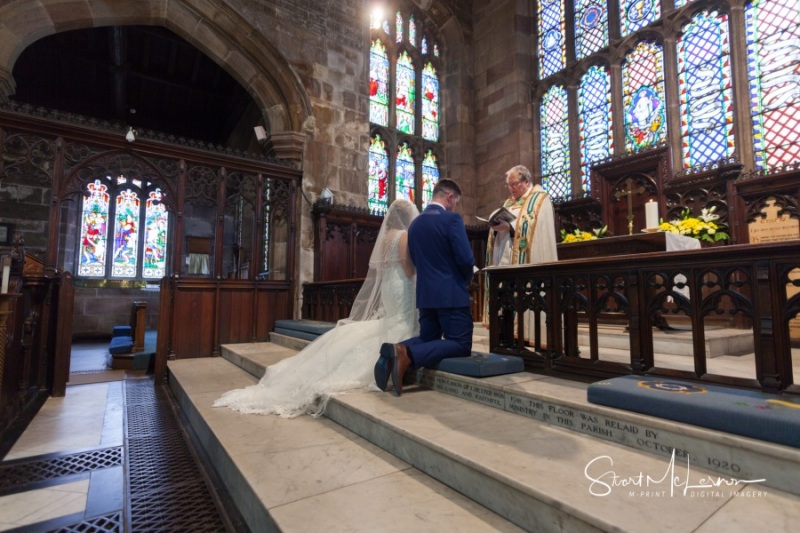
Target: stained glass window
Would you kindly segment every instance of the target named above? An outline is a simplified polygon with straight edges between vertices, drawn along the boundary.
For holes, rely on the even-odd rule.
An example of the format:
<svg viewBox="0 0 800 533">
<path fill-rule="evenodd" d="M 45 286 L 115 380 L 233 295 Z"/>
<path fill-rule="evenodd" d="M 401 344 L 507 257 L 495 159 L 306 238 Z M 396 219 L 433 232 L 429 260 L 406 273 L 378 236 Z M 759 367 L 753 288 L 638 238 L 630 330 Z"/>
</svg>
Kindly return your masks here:
<svg viewBox="0 0 800 533">
<path fill-rule="evenodd" d="M 623 103 L 625 138 L 625 148 L 628 152 L 654 146 L 666 140 L 667 131 L 663 68 L 663 52 L 660 45 L 650 42 L 640 42 L 632 52 L 627 56 L 622 68 Z"/>
<path fill-rule="evenodd" d="M 695 15 L 691 22 L 685 26 L 677 41 L 677 52 L 681 119 L 682 159 L 684 168 L 720 160 L 733 154 L 734 147 L 733 124 L 733 109 L 731 97 L 731 78 L 727 15 L 704 11 Z"/>
<path fill-rule="evenodd" d="M 541 141 L 542 186 L 553 196 L 565 196 L 571 193 L 569 170 L 569 137 L 567 95 L 566 90 L 562 87 L 557 85 L 551 87 L 543 98 L 540 109 Z"/>
<path fill-rule="evenodd" d="M 575 0 L 575 41 L 576 55 L 579 60 L 584 58 L 608 45 L 608 13 L 605 0 Z"/>
<path fill-rule="evenodd" d="M 392 32 L 386 42 L 382 31 L 371 25 L 370 103 L 370 137 L 368 183 L 368 208 L 374 212 L 383 212 L 395 198 L 425 201 L 425 185 L 434 174 L 438 180 L 438 163 L 435 154 L 440 152 L 442 97 L 440 82 L 439 46 L 435 33 L 435 26 L 429 25 L 423 13 L 411 5 L 394 12 Z"/>
<path fill-rule="evenodd" d="M 414 193 L 415 189 L 415 165 L 412 154 L 411 148 L 405 142 L 399 146 L 396 161 L 395 181 L 396 183 L 396 198 L 405 198 L 412 202 L 415 201 Z"/>
<path fill-rule="evenodd" d="M 119 193 L 116 198 L 116 207 L 114 241 L 112 264 L 112 277 L 135 277 L 136 274 L 140 210 L 140 197 L 129 189 Z"/>
<path fill-rule="evenodd" d="M 147 278 L 160 278 L 164 276 L 166 271 L 168 216 L 167 210 L 162 202 L 162 194 L 159 188 L 150 192 L 146 201 L 145 218 L 145 230 L 143 272 L 142 277 Z"/>
<path fill-rule="evenodd" d="M 109 206 L 110 198 L 107 186 L 98 180 L 87 185 L 88 196 L 84 197 L 83 203 L 81 225 L 81 240 L 78 276 L 105 276 L 107 241 L 107 224 L 109 213 Z"/>
<path fill-rule="evenodd" d="M 424 209 L 431 200 L 434 186 L 439 180 L 440 175 L 436 157 L 430 149 L 425 155 L 422 165 L 422 178 L 423 182 L 422 193 L 422 208 Z"/>
<path fill-rule="evenodd" d="M 438 141 L 439 125 L 439 116 L 438 112 L 439 102 L 439 84 L 436 71 L 431 63 L 427 62 L 422 72 L 422 137 L 428 140 Z"/>
<path fill-rule="evenodd" d="M 538 50 L 540 80 L 564 68 L 566 63 L 566 51 L 564 39 L 565 31 L 564 5 L 563 0 L 542 0 L 539 4 L 538 30 L 539 52 Z"/>
<path fill-rule="evenodd" d="M 602 160 L 610 156 L 613 150 L 613 136 L 610 77 L 608 69 L 598 66 L 591 66 L 581 79 L 578 91 L 581 164 L 581 176 L 582 190 L 586 192 L 590 191 L 590 175 L 589 168 L 592 163 Z"/>
<path fill-rule="evenodd" d="M 395 96 L 395 106 L 397 129 L 405 133 L 414 134 L 415 88 L 415 70 L 411 59 L 408 53 L 403 51 L 397 60 L 396 73 Z"/>
<path fill-rule="evenodd" d="M 797 0 L 756 0 L 746 6 L 745 14 L 751 112 L 752 119 L 755 165 L 758 170 L 800 161 L 800 137 L 797 133 L 800 128 L 800 11 Z"/>
<path fill-rule="evenodd" d="M 371 210 L 376 210 L 381 211 L 387 209 L 388 203 L 389 159 L 385 144 L 379 135 L 375 135 L 371 140 L 369 152 L 368 200 L 368 205 Z"/>
<path fill-rule="evenodd" d="M 389 66 L 389 62 L 386 49 L 382 44 L 380 40 L 375 40 L 372 44 L 370 55 L 370 77 L 369 81 L 370 101 L 370 121 L 378 125 L 387 126 L 389 117 L 389 98 L 388 94 Z"/>
<path fill-rule="evenodd" d="M 624 37 L 648 25 L 661 17 L 661 11 L 660 0 L 620 0 L 620 26 L 621 36 Z"/>
<path fill-rule="evenodd" d="M 403 18 L 402 14 L 398 11 L 395 18 L 396 20 L 395 27 L 396 25 L 396 42 L 398 43 L 402 42 L 403 38 Z"/>
<path fill-rule="evenodd" d="M 81 242 L 79 253 L 77 275 L 89 277 L 101 277 L 158 279 L 166 275 L 168 248 L 169 214 L 163 201 L 162 191 L 139 179 L 130 179 L 122 175 L 115 178 L 107 177 L 103 180 L 98 179 L 87 185 L 82 207 L 81 222 Z M 147 197 L 142 201 L 143 194 Z"/>
</svg>

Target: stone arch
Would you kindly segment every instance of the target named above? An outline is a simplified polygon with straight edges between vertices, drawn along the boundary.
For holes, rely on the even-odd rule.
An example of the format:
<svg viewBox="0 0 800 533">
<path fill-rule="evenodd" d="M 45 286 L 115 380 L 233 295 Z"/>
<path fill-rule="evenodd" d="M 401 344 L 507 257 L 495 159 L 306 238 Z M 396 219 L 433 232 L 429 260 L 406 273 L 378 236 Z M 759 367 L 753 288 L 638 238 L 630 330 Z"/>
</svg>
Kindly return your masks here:
<svg viewBox="0 0 800 533">
<path fill-rule="evenodd" d="M 304 124 L 312 115 L 309 98 L 297 75 L 282 55 L 242 16 L 221 0 L 138 0 L 134 2 L 113 2 L 109 0 L 11 0 L 0 8 L 0 20 L 4 21 L 0 29 L 0 102 L 5 102 L 16 91 L 12 73 L 15 62 L 25 48 L 41 38 L 64 31 L 113 25 L 145 25 L 162 26 L 172 31 L 203 52 L 222 67 L 242 85 L 259 105 L 262 115 L 272 134 L 283 132 L 303 132 Z"/>
</svg>

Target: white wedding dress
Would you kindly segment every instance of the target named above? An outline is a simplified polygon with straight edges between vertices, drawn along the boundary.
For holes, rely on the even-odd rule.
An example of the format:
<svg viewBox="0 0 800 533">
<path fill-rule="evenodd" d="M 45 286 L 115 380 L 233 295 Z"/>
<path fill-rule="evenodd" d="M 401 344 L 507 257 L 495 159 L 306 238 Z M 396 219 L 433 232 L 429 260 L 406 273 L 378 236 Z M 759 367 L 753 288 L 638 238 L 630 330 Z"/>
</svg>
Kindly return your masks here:
<svg viewBox="0 0 800 533">
<path fill-rule="evenodd" d="M 334 395 L 354 389 L 366 389 L 379 390 L 375 385 L 373 370 L 382 342 L 396 343 L 416 335 L 418 327 L 415 300 L 414 277 L 410 278 L 404 272 L 400 258 L 400 241 L 405 229 L 390 229 L 386 232 L 383 227 L 375 246 L 383 249 L 374 251 L 370 265 L 370 272 L 377 275 L 377 283 L 371 288 L 363 287 L 356 300 L 371 297 L 365 292 L 371 292 L 373 301 L 367 319 L 357 320 L 351 318 L 339 321 L 335 327 L 317 339 L 295 355 L 269 367 L 258 384 L 226 393 L 214 403 L 214 407 L 226 406 L 241 413 L 274 414 L 289 418 L 305 414 L 317 416 L 323 413 L 328 399 Z"/>
</svg>

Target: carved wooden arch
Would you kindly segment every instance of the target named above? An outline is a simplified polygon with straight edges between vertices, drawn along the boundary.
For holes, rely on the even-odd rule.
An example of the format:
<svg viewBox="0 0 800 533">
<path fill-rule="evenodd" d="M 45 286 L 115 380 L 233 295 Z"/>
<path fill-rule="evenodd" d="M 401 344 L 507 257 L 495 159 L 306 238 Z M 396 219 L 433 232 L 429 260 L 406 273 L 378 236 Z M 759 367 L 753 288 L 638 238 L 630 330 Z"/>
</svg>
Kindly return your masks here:
<svg viewBox="0 0 800 533">
<path fill-rule="evenodd" d="M 172 31 L 205 53 L 237 80 L 250 94 L 258 104 L 271 133 L 287 131 L 301 132 L 307 120 L 313 116 L 309 97 L 296 72 L 272 44 L 243 17 L 224 0 L 171 0 L 168 4 L 163 0 L 139 0 L 122 4 L 112 0 L 38 0 L 34 8 L 29 0 L 10 0 L 0 7 L 0 17 L 8 34 L 4 42 L 10 46 L 0 47 L 0 102 L 6 101 L 14 93 L 15 85 L 12 75 L 15 62 L 25 48 L 37 40 L 61 31 L 112 25 L 147 25 L 162 26 Z"/>
<path fill-rule="evenodd" d="M 143 188 L 143 190 L 151 190 L 156 187 L 160 188 L 164 193 L 162 202 L 169 211 L 175 213 L 179 212 L 177 189 L 176 184 L 150 162 L 132 152 L 121 150 L 112 150 L 99 153 L 85 159 L 69 171 L 60 182 L 55 192 L 58 204 L 75 195 L 83 194 L 84 186 L 99 176 L 116 176 L 122 174 L 130 178 L 139 179 L 144 182 L 151 182 L 153 186 Z"/>
</svg>

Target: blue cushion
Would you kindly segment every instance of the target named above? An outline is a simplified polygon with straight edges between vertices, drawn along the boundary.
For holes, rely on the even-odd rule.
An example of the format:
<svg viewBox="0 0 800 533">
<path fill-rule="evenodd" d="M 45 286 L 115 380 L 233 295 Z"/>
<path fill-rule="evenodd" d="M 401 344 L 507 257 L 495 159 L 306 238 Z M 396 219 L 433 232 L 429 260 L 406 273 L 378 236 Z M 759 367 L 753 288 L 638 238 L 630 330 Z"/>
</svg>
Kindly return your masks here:
<svg viewBox="0 0 800 533">
<path fill-rule="evenodd" d="M 131 337 L 116 337 L 111 340 L 109 347 L 109 353 L 114 354 L 121 354 L 130 353 L 133 347 L 133 341 Z"/>
<path fill-rule="evenodd" d="M 335 325 L 335 323 L 329 322 L 306 320 L 294 320 L 284 319 L 275 321 L 275 331 L 278 332 L 278 329 L 304 332 L 312 334 L 316 336 L 323 334 L 332 329 Z"/>
<path fill-rule="evenodd" d="M 591 384 L 588 389 L 588 402 L 627 410 L 739 435 L 796 447 L 800 447 L 800 398 L 722 386 L 682 381 L 676 379 L 629 375 L 605 380 Z"/>
<path fill-rule="evenodd" d="M 316 334 L 303 331 L 280 328 L 275 327 L 274 332 L 276 333 L 287 336 L 311 341 L 316 340 L 320 335 Z"/>
<path fill-rule="evenodd" d="M 112 337 L 128 336 L 132 336 L 132 330 L 131 326 L 118 325 L 113 327 L 112 333 Z"/>
<path fill-rule="evenodd" d="M 461 357 L 447 358 L 442 360 L 435 369 L 455 374 L 477 377 L 484 377 L 514 373 L 520 372 L 524 371 L 524 363 L 521 357 L 501 355 L 489 353 L 473 352 L 471 356 L 467 357 Z"/>
</svg>

